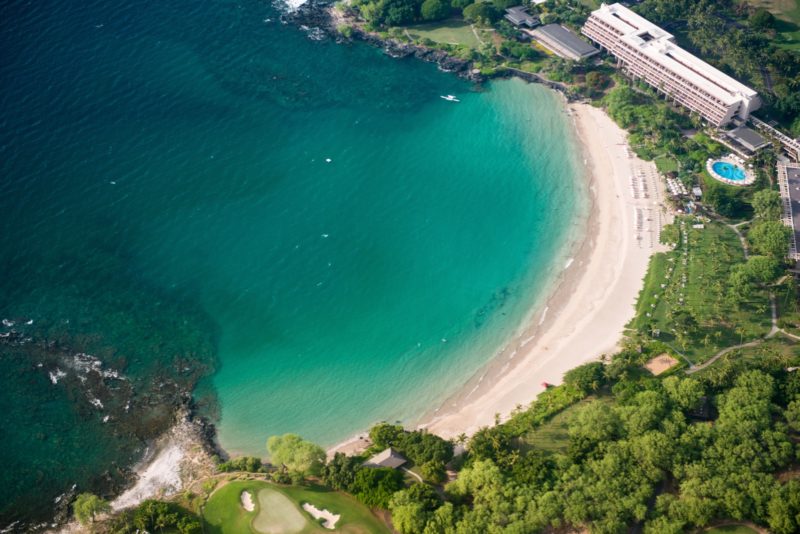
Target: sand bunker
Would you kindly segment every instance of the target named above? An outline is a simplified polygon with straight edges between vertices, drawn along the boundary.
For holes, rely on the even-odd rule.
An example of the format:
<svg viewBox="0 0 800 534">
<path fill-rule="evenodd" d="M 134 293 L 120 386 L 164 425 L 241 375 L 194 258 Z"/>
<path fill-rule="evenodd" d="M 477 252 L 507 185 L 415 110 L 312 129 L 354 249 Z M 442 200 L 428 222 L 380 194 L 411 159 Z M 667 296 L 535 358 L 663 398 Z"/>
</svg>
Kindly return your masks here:
<svg viewBox="0 0 800 534">
<path fill-rule="evenodd" d="M 243 491 L 240 497 L 242 507 L 248 512 L 252 512 L 255 508 L 251 493 L 247 491 Z"/>
<path fill-rule="evenodd" d="M 258 500 L 260 508 L 258 515 L 254 518 L 252 526 L 255 531 L 262 534 L 293 534 L 301 532 L 309 523 L 305 516 L 299 510 L 293 501 L 277 491 L 269 489 L 263 489 L 258 492 Z"/>
<path fill-rule="evenodd" d="M 646 363 L 644 367 L 654 375 L 657 376 L 668 370 L 678 363 L 677 359 L 665 353 L 664 353 L 653 358 Z"/>
<path fill-rule="evenodd" d="M 339 514 L 335 514 L 325 509 L 320 510 L 315 506 L 308 503 L 303 503 L 302 508 L 317 520 L 322 519 L 324 520 L 322 524 L 325 528 L 333 530 L 341 516 Z"/>
</svg>

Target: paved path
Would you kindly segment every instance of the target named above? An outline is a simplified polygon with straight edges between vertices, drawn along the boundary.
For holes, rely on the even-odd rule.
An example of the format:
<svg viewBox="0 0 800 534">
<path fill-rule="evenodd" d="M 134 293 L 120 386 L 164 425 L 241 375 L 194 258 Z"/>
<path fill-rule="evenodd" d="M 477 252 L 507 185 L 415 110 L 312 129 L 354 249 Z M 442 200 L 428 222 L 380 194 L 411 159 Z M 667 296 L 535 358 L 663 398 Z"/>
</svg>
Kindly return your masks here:
<svg viewBox="0 0 800 534">
<path fill-rule="evenodd" d="M 475 24 L 471 24 L 470 26 L 472 31 L 476 38 L 481 44 L 481 45 L 485 45 L 486 44 L 481 38 L 479 34 L 474 25 Z"/>
<path fill-rule="evenodd" d="M 401 468 L 401 469 L 415 478 L 421 483 L 425 483 L 424 482 L 421 476 L 420 476 L 416 473 L 404 467 Z"/>
<path fill-rule="evenodd" d="M 778 334 L 781 333 L 793 339 L 800 341 L 800 337 L 787 332 L 777 326 L 777 307 L 774 293 L 770 293 L 771 316 L 772 324 L 771 328 L 768 334 L 763 338 L 725 348 L 720 351 L 711 358 L 702 364 L 693 366 L 686 370 L 686 374 L 692 374 L 708 367 L 714 363 L 720 358 L 731 351 L 743 348 L 757 346 Z"/>
<path fill-rule="evenodd" d="M 748 223 L 752 221 L 744 221 L 739 223 L 731 225 L 726 223 L 726 226 L 733 230 L 737 235 L 741 243 L 744 254 L 745 260 L 749 259 L 749 249 L 746 241 L 744 237 L 739 230 L 738 227 Z"/>
</svg>

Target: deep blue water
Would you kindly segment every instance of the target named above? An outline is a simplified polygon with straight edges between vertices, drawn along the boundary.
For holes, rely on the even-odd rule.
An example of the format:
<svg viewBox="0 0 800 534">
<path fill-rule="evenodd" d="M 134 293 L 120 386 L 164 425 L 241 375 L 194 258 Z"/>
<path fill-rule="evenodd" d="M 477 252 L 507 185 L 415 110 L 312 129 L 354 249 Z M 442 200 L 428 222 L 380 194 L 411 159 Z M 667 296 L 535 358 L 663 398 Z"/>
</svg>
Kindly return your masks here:
<svg viewBox="0 0 800 534">
<path fill-rule="evenodd" d="M 478 88 L 416 60 L 395 60 L 370 47 L 313 41 L 302 31 L 279 23 L 279 12 L 266 1 L 58 2 L 46 1 L 5 3 L 0 24 L 0 268 L 0 315 L 15 325 L 0 327 L 0 333 L 23 332 L 28 344 L 0 345 L 0 449 L 4 451 L 0 519 L 29 517 L 76 483 L 78 492 L 102 487 L 101 474 L 120 474 L 141 452 L 147 430 L 131 435 L 65 380 L 53 384 L 48 373 L 78 353 L 88 353 L 122 374 L 136 393 L 152 386 L 153 376 L 169 376 L 186 385 L 205 375 L 197 399 L 219 424 L 220 443 L 230 451 L 263 454 L 267 436 L 292 430 L 328 446 L 381 419 L 411 422 L 483 365 L 518 326 L 563 261 L 557 260 L 585 202 L 571 132 L 556 94 L 513 80 Z M 442 94 L 458 94 L 461 103 L 444 102 Z"/>
</svg>

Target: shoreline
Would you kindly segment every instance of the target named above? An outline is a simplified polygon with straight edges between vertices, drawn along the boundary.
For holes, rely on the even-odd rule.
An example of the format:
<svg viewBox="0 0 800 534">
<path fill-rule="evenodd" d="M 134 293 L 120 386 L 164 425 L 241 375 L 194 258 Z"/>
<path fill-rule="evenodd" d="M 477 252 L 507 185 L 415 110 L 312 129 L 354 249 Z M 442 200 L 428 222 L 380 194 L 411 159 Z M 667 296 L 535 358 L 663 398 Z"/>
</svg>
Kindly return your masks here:
<svg viewBox="0 0 800 534">
<path fill-rule="evenodd" d="M 634 317 L 634 308 L 652 253 L 667 249 L 658 242 L 659 228 L 669 220 L 662 204 L 663 188 L 653 163 L 637 159 L 627 146 L 627 133 L 614 123 L 604 111 L 585 104 L 567 104 L 576 137 L 585 162 L 590 200 L 585 234 L 542 304 L 534 302 L 527 326 L 475 375 L 437 408 L 422 416 L 418 428 L 425 428 L 445 438 L 452 438 L 464 433 L 470 435 L 482 427 L 494 424 L 497 413 L 503 422 L 520 406 L 527 407 L 548 384 L 559 385 L 566 371 L 615 351 L 623 340 L 625 325 Z M 644 198 L 641 182 L 646 184 L 648 198 Z M 642 175 L 635 188 L 631 177 Z M 641 232 L 636 226 L 642 221 Z"/>
<path fill-rule="evenodd" d="M 585 218 L 583 235 L 570 235 L 571 248 L 565 248 L 566 263 L 554 277 L 548 289 L 534 299 L 527 317 L 518 330 L 474 375 L 440 403 L 412 420 L 411 428 L 424 428 L 445 438 L 453 438 L 462 433 L 470 435 L 482 427 L 506 420 L 515 409 L 528 406 L 547 385 L 560 385 L 565 371 L 615 352 L 624 338 L 625 325 L 633 318 L 636 303 L 652 254 L 668 249 L 659 243 L 660 228 L 672 219 L 663 202 L 665 191 L 654 164 L 637 158 L 627 145 L 627 133 L 602 110 L 587 104 L 572 102 L 562 85 L 513 69 L 492 78 L 519 78 L 527 82 L 544 85 L 562 96 L 585 167 L 583 179 L 587 180 L 589 214 Z M 424 47 L 403 44 L 358 30 L 352 38 L 383 48 L 392 57 L 414 56 L 425 61 L 439 62 L 439 56 L 430 57 Z M 364 450 L 369 445 L 366 429 L 329 448 L 328 455 L 338 452 L 353 454 Z M 322 10 L 328 30 L 334 37 L 339 35 L 334 22 L 342 22 L 332 8 Z M 470 64 L 454 74 L 470 79 Z M 646 184 L 647 192 L 633 190 Z M 636 229 L 637 222 L 644 225 L 642 232 Z"/>
<path fill-rule="evenodd" d="M 545 388 L 543 384 L 560 385 L 565 371 L 615 352 L 623 340 L 625 326 L 634 316 L 636 303 L 652 254 L 668 249 L 659 243 L 660 228 L 672 219 L 663 202 L 665 191 L 654 164 L 637 158 L 628 147 L 627 134 L 602 110 L 587 104 L 571 103 L 565 100 L 565 105 L 585 169 L 582 179 L 587 181 L 589 212 L 583 223 L 583 235 L 566 236 L 572 243 L 561 256 L 567 260 L 546 292 L 535 297 L 525 321 L 515 335 L 504 344 L 484 366 L 452 394 L 417 418 L 412 427 L 426 429 L 444 438 L 454 438 L 463 433 L 469 436 L 482 427 L 494 425 L 498 413 L 500 422 L 507 420 L 515 409 L 528 406 Z M 353 454 L 363 451 L 369 444 L 366 429 L 328 449 L 329 457 L 338 452 Z"/>
</svg>

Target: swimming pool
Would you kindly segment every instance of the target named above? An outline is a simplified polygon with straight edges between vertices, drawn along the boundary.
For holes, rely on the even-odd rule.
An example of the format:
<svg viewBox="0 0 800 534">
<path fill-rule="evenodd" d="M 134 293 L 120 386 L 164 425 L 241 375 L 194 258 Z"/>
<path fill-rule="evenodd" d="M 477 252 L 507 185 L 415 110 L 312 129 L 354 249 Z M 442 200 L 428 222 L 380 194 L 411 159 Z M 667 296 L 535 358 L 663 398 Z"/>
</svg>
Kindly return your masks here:
<svg viewBox="0 0 800 534">
<path fill-rule="evenodd" d="M 741 167 L 724 161 L 715 161 L 712 165 L 712 169 L 716 174 L 725 179 L 735 181 L 744 181 L 746 178 L 746 173 Z"/>
<path fill-rule="evenodd" d="M 743 160 L 732 154 L 718 158 L 709 158 L 706 163 L 706 169 L 710 176 L 719 181 L 734 186 L 746 186 L 755 182 L 755 173 L 750 169 L 746 168 Z"/>
</svg>

